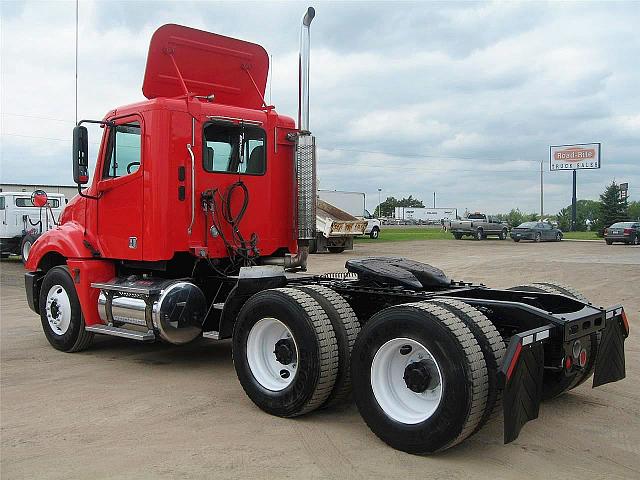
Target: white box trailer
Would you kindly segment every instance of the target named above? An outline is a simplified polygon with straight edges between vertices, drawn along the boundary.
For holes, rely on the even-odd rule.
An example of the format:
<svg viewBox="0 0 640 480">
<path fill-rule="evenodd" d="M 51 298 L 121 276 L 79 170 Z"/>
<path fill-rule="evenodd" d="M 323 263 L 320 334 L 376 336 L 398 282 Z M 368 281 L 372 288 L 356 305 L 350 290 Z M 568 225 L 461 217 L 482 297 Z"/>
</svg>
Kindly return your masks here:
<svg viewBox="0 0 640 480">
<path fill-rule="evenodd" d="M 398 220 L 409 220 L 419 222 L 439 222 L 442 220 L 447 221 L 457 220 L 457 208 L 447 208 L 407 207 L 395 207 L 394 218 Z"/>
<path fill-rule="evenodd" d="M 60 193 L 53 193 L 46 195 L 47 200 L 45 206 L 41 207 L 34 205 L 32 193 L 26 192 L 0 192 L 0 252 L 2 257 L 6 257 L 12 254 L 22 255 L 25 262 L 31 246 L 40 235 L 56 226 L 66 204 L 65 196 Z"/>
<path fill-rule="evenodd" d="M 381 227 L 381 223 L 378 219 L 374 218 L 366 208 L 366 198 L 365 193 L 361 192 L 342 191 L 332 190 L 318 190 L 318 196 L 319 200 L 323 201 L 340 209 L 359 219 L 367 220 L 367 226 L 364 233 L 374 239 L 378 238 Z"/>
</svg>

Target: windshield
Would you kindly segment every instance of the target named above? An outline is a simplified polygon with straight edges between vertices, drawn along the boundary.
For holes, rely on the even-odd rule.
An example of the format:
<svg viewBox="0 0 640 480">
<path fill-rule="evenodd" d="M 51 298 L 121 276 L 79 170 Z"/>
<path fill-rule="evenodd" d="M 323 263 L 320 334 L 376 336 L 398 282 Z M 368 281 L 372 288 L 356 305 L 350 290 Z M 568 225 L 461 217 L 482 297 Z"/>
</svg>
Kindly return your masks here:
<svg viewBox="0 0 640 480">
<path fill-rule="evenodd" d="M 614 224 L 609 228 L 618 228 L 631 227 L 635 224 L 632 222 L 619 222 Z"/>
<path fill-rule="evenodd" d="M 526 222 L 521 224 L 516 228 L 535 228 L 537 227 L 537 223 L 535 222 Z"/>
<path fill-rule="evenodd" d="M 481 214 L 469 214 L 467 218 L 471 220 L 478 219 L 484 219 L 485 217 L 485 215 Z"/>
</svg>

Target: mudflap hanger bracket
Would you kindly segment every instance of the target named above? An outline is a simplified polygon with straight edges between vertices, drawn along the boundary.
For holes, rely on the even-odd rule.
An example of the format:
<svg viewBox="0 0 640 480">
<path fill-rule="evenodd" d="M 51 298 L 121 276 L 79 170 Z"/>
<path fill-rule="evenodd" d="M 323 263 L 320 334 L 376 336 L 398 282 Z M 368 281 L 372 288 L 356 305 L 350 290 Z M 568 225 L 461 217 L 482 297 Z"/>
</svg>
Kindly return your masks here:
<svg viewBox="0 0 640 480">
<path fill-rule="evenodd" d="M 564 332 L 555 331 L 564 327 L 557 325 L 548 325 L 516 334 L 511 339 L 500 370 L 500 380 L 503 386 L 504 444 L 509 443 L 516 439 L 525 423 L 538 417 L 540 403 L 542 396 L 542 385 L 544 369 L 544 343 L 555 337 L 564 338 Z M 592 388 L 625 378 L 624 342 L 630 332 L 625 312 L 621 305 L 609 308 L 604 312 L 605 324 L 601 331 L 597 353 Z"/>
</svg>

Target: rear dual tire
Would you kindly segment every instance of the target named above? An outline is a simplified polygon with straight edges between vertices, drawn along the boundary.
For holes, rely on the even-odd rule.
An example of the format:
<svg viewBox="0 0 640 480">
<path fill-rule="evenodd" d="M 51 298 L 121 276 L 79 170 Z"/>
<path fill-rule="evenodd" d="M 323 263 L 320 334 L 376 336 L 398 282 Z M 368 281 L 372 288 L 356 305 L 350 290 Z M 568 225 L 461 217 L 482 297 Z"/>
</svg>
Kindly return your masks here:
<svg viewBox="0 0 640 480">
<path fill-rule="evenodd" d="M 338 371 L 338 349 L 335 334 L 329 318 L 319 303 L 306 293 L 292 288 L 281 288 L 262 291 L 252 296 L 240 310 L 234 329 L 232 353 L 234 366 L 241 385 L 251 400 L 266 413 L 281 417 L 294 417 L 314 410 L 326 402 L 334 387 Z"/>
<path fill-rule="evenodd" d="M 375 314 L 363 328 L 352 353 L 352 377 L 354 398 L 360 414 L 373 432 L 382 440 L 394 448 L 413 454 L 426 454 L 450 448 L 474 433 L 486 418 L 491 388 L 488 379 L 487 364 L 477 338 L 464 321 L 453 312 L 452 306 L 427 301 L 390 307 Z"/>
<path fill-rule="evenodd" d="M 344 403 L 350 399 L 351 389 L 350 367 L 351 351 L 360 330 L 358 319 L 348 303 L 338 294 L 327 287 L 319 285 L 309 285 L 295 288 L 282 288 L 262 291 L 250 298 L 241 309 L 235 327 L 233 338 L 233 360 L 237 375 L 243 388 L 251 400 L 260 408 L 270 414 L 283 417 L 292 417 L 308 413 L 320 407 L 333 407 Z"/>
</svg>

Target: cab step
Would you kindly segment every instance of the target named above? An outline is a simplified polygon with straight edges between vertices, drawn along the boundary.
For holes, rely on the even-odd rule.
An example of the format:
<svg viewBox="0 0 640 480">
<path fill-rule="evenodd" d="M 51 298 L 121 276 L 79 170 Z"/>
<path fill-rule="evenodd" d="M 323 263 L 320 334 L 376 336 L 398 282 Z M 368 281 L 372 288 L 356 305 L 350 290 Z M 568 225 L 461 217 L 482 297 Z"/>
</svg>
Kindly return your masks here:
<svg viewBox="0 0 640 480">
<path fill-rule="evenodd" d="M 143 332 L 107 325 L 93 325 L 89 326 L 85 326 L 85 330 L 89 332 L 97 333 L 114 336 L 136 340 L 144 342 L 150 342 L 155 341 L 156 337 L 153 331 Z"/>
</svg>

